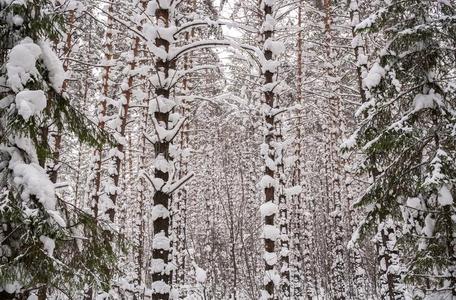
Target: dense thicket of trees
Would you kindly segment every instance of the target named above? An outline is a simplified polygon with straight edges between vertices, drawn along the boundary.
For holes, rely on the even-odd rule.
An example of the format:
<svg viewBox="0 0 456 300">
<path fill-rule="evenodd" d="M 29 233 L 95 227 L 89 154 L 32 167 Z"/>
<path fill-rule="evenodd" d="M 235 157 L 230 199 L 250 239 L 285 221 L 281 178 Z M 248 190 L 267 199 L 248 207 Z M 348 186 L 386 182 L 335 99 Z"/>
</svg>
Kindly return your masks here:
<svg viewBox="0 0 456 300">
<path fill-rule="evenodd" d="M 456 64 L 456 4 L 451 0 L 336 0 L 142 0 L 120 1 L 73 0 L 0 0 L 0 299 L 214 299 L 456 299 Z"/>
</svg>

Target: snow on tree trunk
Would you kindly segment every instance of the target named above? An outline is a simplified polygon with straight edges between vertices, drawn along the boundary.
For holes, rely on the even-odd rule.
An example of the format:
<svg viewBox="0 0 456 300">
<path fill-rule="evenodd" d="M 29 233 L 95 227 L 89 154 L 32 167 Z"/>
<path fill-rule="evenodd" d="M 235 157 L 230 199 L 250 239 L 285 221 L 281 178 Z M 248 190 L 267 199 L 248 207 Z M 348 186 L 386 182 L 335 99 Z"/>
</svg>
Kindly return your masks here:
<svg viewBox="0 0 456 300">
<path fill-rule="evenodd" d="M 135 95 L 139 103 L 143 106 L 140 113 L 139 122 L 139 132 L 138 139 L 139 145 L 138 164 L 137 171 L 139 175 L 137 186 L 135 187 L 137 204 L 135 214 L 135 219 L 133 232 L 135 237 L 135 242 L 137 249 L 134 254 L 136 279 L 139 286 L 143 286 L 144 280 L 145 245 L 146 233 L 145 214 L 147 190 L 147 184 L 144 176 L 140 176 L 146 171 L 147 145 L 146 136 L 149 119 L 148 109 L 151 96 L 150 88 L 148 83 L 143 83 L 145 76 L 142 71 L 137 73 L 138 81 L 141 82 Z M 140 33 L 149 16 L 146 10 L 148 1 L 146 0 L 140 0 L 136 2 L 135 16 L 136 28 Z M 145 49 L 144 45 L 136 35 L 132 40 L 134 44 L 133 49 L 134 57 L 138 60 L 145 57 L 137 52 Z M 138 68 L 141 67 L 141 63 L 136 62 L 135 64 Z"/>
<path fill-rule="evenodd" d="M 397 243 L 398 236 L 397 235 L 397 226 L 392 219 L 387 219 L 379 223 L 378 232 L 375 238 L 377 249 L 378 261 L 380 276 L 380 295 L 382 299 L 386 299 L 397 300 L 404 299 L 403 288 L 401 281 L 401 272 L 403 271 L 400 265 L 400 256 Z"/>
<path fill-rule="evenodd" d="M 274 58 L 277 54 L 276 42 L 273 38 L 274 29 L 276 22 L 274 12 L 275 1 L 271 0 L 262 0 L 260 9 L 263 11 L 264 17 L 261 32 L 263 39 L 263 56 L 260 60 L 264 81 L 263 85 L 264 99 L 261 110 L 264 116 L 264 142 L 261 147 L 261 153 L 265 166 L 265 172 L 260 182 L 260 188 L 264 189 L 265 197 L 265 201 L 260 208 L 262 217 L 264 218 L 263 235 L 265 251 L 263 257 L 265 264 L 265 270 L 263 282 L 264 285 L 261 294 L 262 299 L 275 299 L 278 297 L 275 290 L 280 285 L 280 276 L 275 266 L 277 263 L 277 255 L 275 251 L 275 243 L 278 239 L 280 235 L 280 229 L 275 226 L 275 217 L 278 212 L 278 207 L 275 200 L 275 194 L 280 184 L 275 177 L 277 170 L 277 150 L 275 146 L 277 134 L 276 130 L 275 117 L 278 112 L 278 102 L 274 95 L 274 88 L 277 83 L 275 78 L 278 70 L 278 63 Z"/>
<path fill-rule="evenodd" d="M 107 27 L 105 32 L 104 57 L 104 65 L 102 79 L 102 85 L 101 98 L 98 105 L 97 110 L 98 127 L 103 130 L 105 129 L 108 103 L 111 101 L 110 96 L 110 75 L 113 63 L 113 20 L 114 4 L 112 3 L 108 5 Z M 102 147 L 98 147 L 93 154 L 91 181 L 91 189 L 89 195 L 90 206 L 94 217 L 97 218 L 105 218 L 105 212 L 112 206 L 107 201 L 104 189 L 103 176 L 103 162 L 104 156 Z"/>
<path fill-rule="evenodd" d="M 346 299 L 345 273 L 344 252 L 343 237 L 344 239 L 344 230 L 342 222 L 342 195 L 341 190 L 342 164 L 341 158 L 338 151 L 341 138 L 342 137 L 341 128 L 343 126 L 341 113 L 341 100 L 337 93 L 337 87 L 335 84 L 335 68 L 333 60 L 335 56 L 332 45 L 333 41 L 332 35 L 333 9 L 332 0 L 325 0 L 324 5 L 325 15 L 324 20 L 326 40 L 327 71 L 329 94 L 328 106 L 329 110 L 329 122 L 327 132 L 329 147 L 327 148 L 329 159 L 328 163 L 330 164 L 329 169 L 331 171 L 329 184 L 329 196 L 332 200 L 334 206 L 330 216 L 332 217 L 334 226 L 332 233 L 333 249 L 333 261 L 331 266 L 333 294 L 334 299 L 341 300 Z"/>
<path fill-rule="evenodd" d="M 360 14 L 358 0 L 351 0 L 349 4 L 351 26 L 352 28 L 352 45 L 356 66 L 356 77 L 358 85 L 358 89 L 362 103 L 366 103 L 366 94 L 363 85 L 363 78 L 367 73 L 368 58 L 365 54 L 365 46 L 361 35 L 356 31 L 356 27 L 360 22 Z M 353 277 L 353 290 L 353 295 L 359 299 L 363 299 L 367 297 L 367 289 L 366 270 L 364 269 L 361 254 L 361 250 L 358 244 L 354 244 L 349 247 L 350 261 L 355 271 Z M 350 226 L 355 232 L 358 221 L 357 215 L 353 207 L 355 192 L 355 186 L 352 184 L 354 180 L 353 176 L 351 175 L 348 167 L 346 167 L 345 174 L 345 190 L 349 207 L 348 211 L 350 222 Z M 349 160 L 347 160 L 346 165 L 348 166 Z"/>
<path fill-rule="evenodd" d="M 176 136 L 174 130 L 179 129 L 179 114 L 173 112 L 176 104 L 171 94 L 171 80 L 174 74 L 176 66 L 175 61 L 168 58 L 169 53 L 174 44 L 173 29 L 174 6 L 170 1 L 157 0 L 149 2 L 148 8 L 152 7 L 156 20 L 156 24 L 153 28 L 154 34 L 153 46 L 156 56 L 155 62 L 156 74 L 154 80 L 156 97 L 150 104 L 152 108 L 151 120 L 155 131 L 154 143 L 155 155 L 153 163 L 155 169 L 151 182 L 154 188 L 152 214 L 153 224 L 152 257 L 151 265 L 152 269 L 152 300 L 165 300 L 170 299 L 171 289 L 171 282 L 173 267 L 171 263 L 170 216 L 170 207 L 171 197 L 169 189 L 172 177 L 172 146 L 171 141 Z"/>
</svg>

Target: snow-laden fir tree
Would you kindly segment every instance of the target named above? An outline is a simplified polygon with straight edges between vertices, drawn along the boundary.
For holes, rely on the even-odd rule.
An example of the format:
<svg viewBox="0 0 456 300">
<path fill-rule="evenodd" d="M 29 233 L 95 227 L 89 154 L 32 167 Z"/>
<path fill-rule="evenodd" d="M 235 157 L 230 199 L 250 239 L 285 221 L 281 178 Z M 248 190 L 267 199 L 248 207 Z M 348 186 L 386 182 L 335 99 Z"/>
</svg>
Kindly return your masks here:
<svg viewBox="0 0 456 300">
<path fill-rule="evenodd" d="M 352 138 L 346 141 L 344 146 L 356 145 L 365 155 L 362 170 L 371 173 L 372 183 L 356 206 L 365 207 L 366 215 L 354 237 L 367 235 L 375 231 L 381 280 L 380 295 L 382 299 L 404 299 L 404 284 L 408 284 L 407 290 L 417 299 L 422 299 L 428 295 L 438 293 L 436 297 L 455 297 L 455 231 L 456 227 L 455 208 L 455 152 L 456 122 L 455 107 L 456 103 L 454 86 L 455 54 L 453 47 L 456 38 L 455 7 L 448 1 L 412 0 L 401 1 L 393 0 L 382 3 L 381 7 L 356 27 L 357 31 L 365 31 L 371 34 L 383 33 L 385 41 L 368 73 L 364 75 L 363 84 L 366 94 L 366 101 L 356 114 L 362 119 Z"/>
<path fill-rule="evenodd" d="M 102 286 L 109 282 L 111 274 L 107 271 L 114 258 L 111 248 L 101 243 L 101 230 L 90 216 L 72 206 L 55 191 L 60 183 L 53 183 L 46 172 L 47 160 L 55 157 L 49 142 L 50 128 L 73 133 L 76 139 L 94 145 L 106 142 L 110 139 L 70 104 L 68 99 L 61 93 L 66 76 L 63 66 L 50 44 L 59 40 L 59 32 L 64 31 L 64 19 L 52 1 L 41 0 L 31 1 L 7 1 L 0 1 L 0 28 L 2 65 L 0 71 L 0 131 L 1 135 L 0 154 L 0 217 L 1 229 L 0 296 L 4 299 L 37 295 L 39 299 L 47 299 L 48 292 L 60 291 L 70 297 L 80 291 L 84 285 Z"/>
</svg>

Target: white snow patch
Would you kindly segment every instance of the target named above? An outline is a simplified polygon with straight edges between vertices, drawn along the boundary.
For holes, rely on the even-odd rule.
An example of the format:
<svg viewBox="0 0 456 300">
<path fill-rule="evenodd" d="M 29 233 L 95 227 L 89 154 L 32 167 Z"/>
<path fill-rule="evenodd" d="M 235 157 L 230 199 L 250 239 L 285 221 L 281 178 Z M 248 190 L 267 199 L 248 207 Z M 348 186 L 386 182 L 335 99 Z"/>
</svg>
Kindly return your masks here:
<svg viewBox="0 0 456 300">
<path fill-rule="evenodd" d="M 412 198 L 408 198 L 406 204 L 407 206 L 412 208 L 415 209 L 421 209 L 421 199 L 416 197 Z"/>
<path fill-rule="evenodd" d="M 269 39 L 265 41 L 264 45 L 264 49 L 267 50 L 271 51 L 274 56 L 277 56 L 281 54 L 285 51 L 285 46 L 283 42 L 279 41 L 275 41 L 271 39 Z"/>
<path fill-rule="evenodd" d="M 286 188 L 284 189 L 284 193 L 287 198 L 291 198 L 292 196 L 299 195 L 302 191 L 302 187 L 300 186 L 294 186 L 292 187 Z"/>
<path fill-rule="evenodd" d="M 32 293 L 33 294 L 29 294 L 31 295 L 26 299 L 29 300 L 39 300 L 38 296 L 37 295 Z"/>
<path fill-rule="evenodd" d="M 55 240 L 46 236 L 42 235 L 41 235 L 39 239 L 43 244 L 43 248 L 48 256 L 51 257 L 53 257 L 53 253 L 55 248 Z"/>
<path fill-rule="evenodd" d="M 163 259 L 152 259 L 151 261 L 151 265 L 150 269 L 152 273 L 161 273 L 165 271 L 166 265 Z"/>
<path fill-rule="evenodd" d="M 31 195 L 35 195 L 46 210 L 55 210 L 56 203 L 54 186 L 47 176 L 43 168 L 34 163 L 28 164 L 11 162 L 9 167 L 13 170 L 14 181 L 15 183 L 23 186 L 23 190 L 21 196 L 23 200 L 29 200 Z"/>
<path fill-rule="evenodd" d="M 170 250 L 170 239 L 167 237 L 166 237 L 164 232 L 161 232 L 157 234 L 156 233 L 153 239 L 152 245 L 153 249 L 161 249 L 167 251 L 165 250 Z"/>
<path fill-rule="evenodd" d="M 452 205 L 454 200 L 453 199 L 451 192 L 447 186 L 445 185 L 443 185 L 440 189 L 438 193 L 438 203 L 442 206 Z"/>
<path fill-rule="evenodd" d="M 280 281 L 280 276 L 277 270 L 267 270 L 265 273 L 263 281 L 264 285 L 265 285 L 272 281 L 276 286 L 279 285 Z"/>
<path fill-rule="evenodd" d="M 47 100 L 45 95 L 42 90 L 35 90 L 33 91 L 25 90 L 20 92 L 16 96 L 15 101 L 19 115 L 21 115 L 26 121 L 32 116 L 40 114 L 45 108 L 47 104 Z"/>
<path fill-rule="evenodd" d="M 156 294 L 166 294 L 170 292 L 170 286 L 163 281 L 156 281 L 152 283 L 151 290 Z"/>
<path fill-rule="evenodd" d="M 273 241 L 275 241 L 279 238 L 280 234 L 280 229 L 272 225 L 264 225 L 263 232 L 263 238 L 265 239 L 269 239 Z"/>
<path fill-rule="evenodd" d="M 385 75 L 386 73 L 385 69 L 378 63 L 374 63 L 374 64 L 371 68 L 366 76 L 363 80 L 363 83 L 366 88 L 370 89 L 377 86 Z"/>
<path fill-rule="evenodd" d="M 271 266 L 275 265 L 278 261 L 278 257 L 277 257 L 276 253 L 272 252 L 269 252 L 265 251 L 263 257 L 264 260 L 266 264 Z"/>
<path fill-rule="evenodd" d="M 418 111 L 422 109 L 430 108 L 434 107 L 436 103 L 439 104 L 442 102 L 442 98 L 440 94 L 436 94 L 432 89 L 428 94 L 417 94 L 414 99 L 413 104 L 414 102 L 414 111 Z"/>
<path fill-rule="evenodd" d="M 15 92 L 22 90 L 28 81 L 33 77 L 39 77 L 39 73 L 36 67 L 36 62 L 41 54 L 41 50 L 39 46 L 34 43 L 30 38 L 26 38 L 19 43 L 19 44 L 12 48 L 10 52 L 8 57 L 8 61 L 6 65 L 7 73 L 7 83 L 10 88 Z"/>
<path fill-rule="evenodd" d="M 3 287 L 3 288 L 7 293 L 12 294 L 19 291 L 22 287 L 22 286 L 19 282 L 15 281 L 15 282 L 5 284 Z"/>
<path fill-rule="evenodd" d="M 425 226 L 422 231 L 427 237 L 431 237 L 433 236 L 434 228 L 435 228 L 436 220 L 433 218 L 431 214 L 430 214 L 426 216 L 425 221 Z"/>
<path fill-rule="evenodd" d="M 64 81 L 66 78 L 66 73 L 64 70 L 62 61 L 58 57 L 56 53 L 52 50 L 47 41 L 42 41 L 39 43 L 42 53 L 41 57 L 43 60 L 43 62 L 49 72 L 49 78 L 51 85 L 57 92 L 61 92 Z"/>
<path fill-rule="evenodd" d="M 278 184 L 277 180 L 268 175 L 264 175 L 261 179 L 259 183 L 259 188 L 262 189 L 269 188 L 271 187 L 278 188 Z"/>
<path fill-rule="evenodd" d="M 271 201 L 267 201 L 269 202 L 263 203 L 260 207 L 260 211 L 262 218 L 273 215 L 278 213 L 278 206 L 272 202 Z"/>
<path fill-rule="evenodd" d="M 195 276 L 196 280 L 198 283 L 202 283 L 206 282 L 207 278 L 207 272 L 203 269 L 199 267 L 195 267 Z"/>
<path fill-rule="evenodd" d="M 152 210 L 151 217 L 152 217 L 152 221 L 154 221 L 160 218 L 166 219 L 164 218 L 169 218 L 170 214 L 168 209 L 162 205 L 160 203 L 159 205 L 155 205 Z"/>
</svg>

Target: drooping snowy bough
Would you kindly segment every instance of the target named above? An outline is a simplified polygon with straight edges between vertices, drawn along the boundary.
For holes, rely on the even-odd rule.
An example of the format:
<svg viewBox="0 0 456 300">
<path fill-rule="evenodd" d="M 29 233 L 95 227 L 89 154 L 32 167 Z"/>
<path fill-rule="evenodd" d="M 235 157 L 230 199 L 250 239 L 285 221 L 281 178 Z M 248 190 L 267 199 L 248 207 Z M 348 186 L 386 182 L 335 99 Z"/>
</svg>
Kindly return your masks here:
<svg viewBox="0 0 456 300">
<path fill-rule="evenodd" d="M 110 280 L 109 264 L 113 258 L 112 248 L 99 245 L 100 230 L 93 218 L 68 204 L 65 195 L 56 192 L 56 187 L 60 185 L 53 176 L 55 169 L 48 166 L 54 164 L 55 152 L 49 145 L 51 140 L 51 130 L 70 132 L 76 141 L 98 146 L 108 141 L 109 137 L 73 107 L 67 97 L 62 91 L 67 75 L 50 41 L 57 41 L 64 28 L 60 13 L 52 1 L 1 1 L 0 5 L 1 35 L 0 58 L 6 58 L 0 69 L 0 238 L 1 242 L 0 299 L 27 298 L 47 299 L 47 295 L 58 290 L 72 297 L 87 284 L 97 287 Z M 92 262 L 94 252 L 101 257 Z"/>
</svg>

